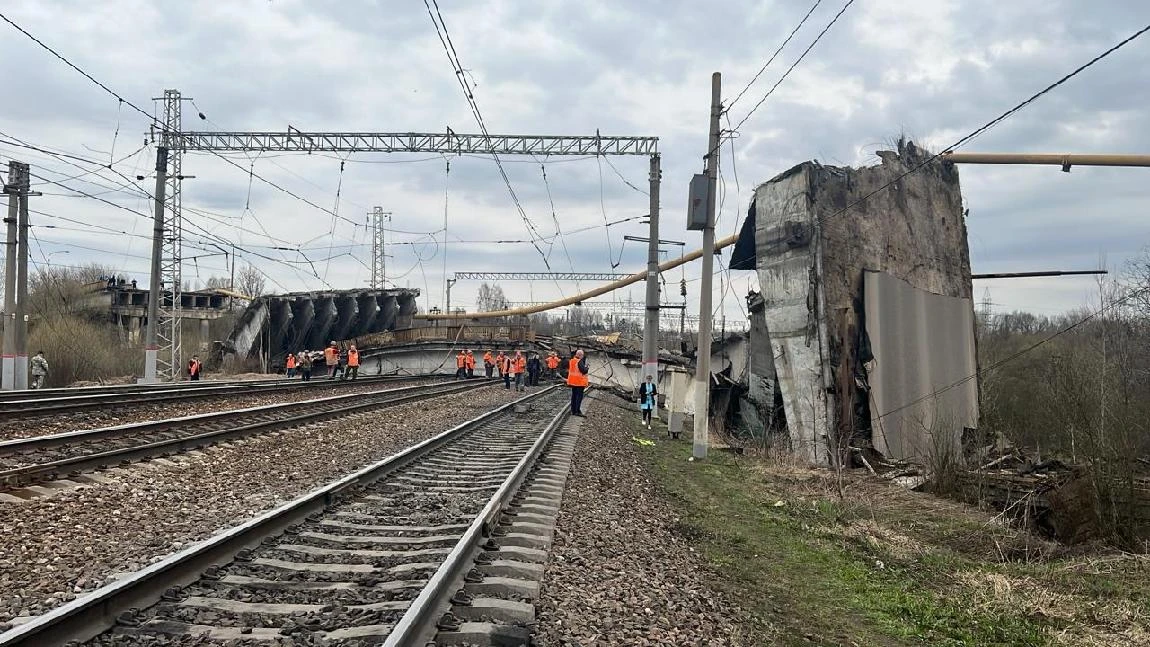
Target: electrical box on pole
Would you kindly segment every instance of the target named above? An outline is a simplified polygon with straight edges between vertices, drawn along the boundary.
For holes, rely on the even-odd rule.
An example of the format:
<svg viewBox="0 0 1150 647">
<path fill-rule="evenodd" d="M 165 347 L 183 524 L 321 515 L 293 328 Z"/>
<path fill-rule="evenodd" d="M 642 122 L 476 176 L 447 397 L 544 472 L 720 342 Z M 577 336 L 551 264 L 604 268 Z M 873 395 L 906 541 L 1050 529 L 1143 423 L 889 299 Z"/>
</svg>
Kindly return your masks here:
<svg viewBox="0 0 1150 647">
<path fill-rule="evenodd" d="M 687 220 L 687 229 L 700 231 L 706 228 L 707 224 L 709 198 L 709 177 L 705 174 L 697 174 L 692 177 L 689 187 L 689 200 Z"/>
</svg>

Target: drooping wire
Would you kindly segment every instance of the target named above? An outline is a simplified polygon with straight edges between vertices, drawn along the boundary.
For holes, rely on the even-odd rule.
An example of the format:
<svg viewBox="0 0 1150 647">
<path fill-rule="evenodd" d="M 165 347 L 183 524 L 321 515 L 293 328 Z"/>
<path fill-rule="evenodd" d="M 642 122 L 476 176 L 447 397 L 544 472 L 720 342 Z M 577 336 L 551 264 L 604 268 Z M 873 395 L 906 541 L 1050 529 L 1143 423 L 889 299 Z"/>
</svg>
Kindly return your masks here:
<svg viewBox="0 0 1150 647">
<path fill-rule="evenodd" d="M 574 264 L 567 245 L 565 237 L 561 229 L 547 175 L 545 165 L 540 163 L 541 172 L 549 202 L 551 210 L 552 219 L 555 227 L 556 236 L 562 247 L 571 272 L 575 272 Z M 582 292 L 580 283 L 577 279 L 575 282 L 577 291 Z M 554 238 L 551 243 L 552 248 L 554 245 Z M 559 286 L 557 280 L 555 285 Z M 562 289 L 560 293 L 562 296 Z"/>
<path fill-rule="evenodd" d="M 599 188 L 599 197 L 601 212 L 605 225 L 608 223 L 608 220 L 605 208 L 603 176 L 602 169 L 602 163 L 599 161 L 598 166 Z M 606 238 L 608 253 L 608 260 L 612 269 L 616 269 L 621 261 L 621 256 L 619 262 L 614 261 L 614 253 L 609 228 L 605 227 L 604 231 Z M 596 159 L 601 160 L 601 156 Z"/>
<path fill-rule="evenodd" d="M 57 51 L 13 21 L 1 11 L 0 19 L 7 23 L 65 64 L 113 97 L 146 118 L 152 123 L 162 128 L 166 125 L 153 114 L 143 109 L 138 105 L 127 99 L 73 63 Z M 297 200 L 319 210 L 330 214 L 331 211 L 258 174 L 252 174 L 255 178 Z M 217 151 L 207 151 L 208 153 L 223 160 L 230 165 L 242 170 L 242 166 Z"/>
<path fill-rule="evenodd" d="M 733 130 L 736 131 L 758 110 L 773 93 L 787 78 L 791 73 L 802 61 L 806 56 L 818 43 L 855 1 L 856 0 L 848 0 L 839 11 L 815 38 L 811 43 L 755 105 L 738 123 Z"/>
<path fill-rule="evenodd" d="M 456 78 L 471 109 L 472 114 L 483 135 L 489 140 L 490 136 L 473 91 L 468 82 L 466 74 L 452 41 L 447 27 L 440 11 L 436 0 L 424 0 L 424 4 L 436 30 L 438 38 L 443 46 Z M 529 236 L 533 241 L 541 237 L 536 226 L 530 219 L 521 203 L 498 154 L 493 152 L 492 157 L 516 208 L 528 232 Z M 546 266 L 550 270 L 548 257 L 537 243 L 532 243 Z M 431 8 L 434 3 L 434 15 Z"/>
<path fill-rule="evenodd" d="M 448 221 L 449 203 L 450 160 L 445 158 L 445 163 L 444 208 L 443 245 L 442 249 L 443 255 L 443 293 L 442 293 L 444 308 L 447 309 L 447 294 L 448 286 L 447 263 Z"/>
<path fill-rule="evenodd" d="M 899 182 L 908 176 L 918 171 L 947 154 L 971 141 L 1001 123 L 1038 99 L 1060 86 L 1121 48 L 1150 31 L 1150 25 L 1147 25 L 1070 72 L 971 132 L 893 179 L 833 213 L 820 217 L 819 222 L 823 223 L 845 213 L 851 209 Z"/>
<path fill-rule="evenodd" d="M 326 279 L 328 275 L 330 267 L 330 255 L 334 244 L 335 234 L 339 210 L 343 179 L 345 167 L 345 160 L 340 160 L 339 173 L 333 208 L 333 216 L 330 229 L 329 238 L 329 249 L 328 247 L 329 260 L 325 263 L 324 278 Z"/>
<path fill-rule="evenodd" d="M 816 0 L 809 10 L 787 37 L 778 47 L 758 71 L 726 107 L 728 111 L 739 101 L 750 88 L 760 77 L 807 21 L 821 3 L 822 0 Z"/>
<path fill-rule="evenodd" d="M 610 160 L 611 159 L 605 155 L 596 157 L 600 158 L 607 163 L 610 168 L 623 183 L 635 191 L 645 196 L 649 196 L 649 192 L 639 188 L 625 177 Z"/>
</svg>

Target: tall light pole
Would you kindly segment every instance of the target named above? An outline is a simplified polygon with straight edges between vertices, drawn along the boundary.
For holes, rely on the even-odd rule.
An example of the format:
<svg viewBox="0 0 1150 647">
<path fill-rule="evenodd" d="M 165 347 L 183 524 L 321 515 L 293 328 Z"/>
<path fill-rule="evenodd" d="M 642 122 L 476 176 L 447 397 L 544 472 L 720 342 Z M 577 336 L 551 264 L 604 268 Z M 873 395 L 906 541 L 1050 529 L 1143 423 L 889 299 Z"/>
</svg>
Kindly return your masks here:
<svg viewBox="0 0 1150 647">
<path fill-rule="evenodd" d="M 694 413 L 693 458 L 704 459 L 708 454 L 709 433 L 710 354 L 712 335 L 712 280 L 714 257 L 714 237 L 717 185 L 717 170 L 719 166 L 720 138 L 719 129 L 721 110 L 721 74 L 715 71 L 712 76 L 712 90 L 708 150 L 705 160 L 706 164 L 707 189 L 706 222 L 703 231 L 702 261 L 699 302 L 700 308 L 695 380 Z"/>
</svg>

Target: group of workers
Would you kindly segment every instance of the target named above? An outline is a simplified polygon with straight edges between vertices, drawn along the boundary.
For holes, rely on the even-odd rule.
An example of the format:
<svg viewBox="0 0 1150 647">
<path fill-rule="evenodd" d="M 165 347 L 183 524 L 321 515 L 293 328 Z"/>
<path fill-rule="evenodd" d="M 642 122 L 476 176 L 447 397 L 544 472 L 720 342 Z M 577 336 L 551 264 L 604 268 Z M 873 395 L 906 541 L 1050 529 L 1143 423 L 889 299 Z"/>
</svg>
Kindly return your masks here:
<svg viewBox="0 0 1150 647">
<path fill-rule="evenodd" d="M 320 370 L 330 379 L 357 380 L 360 363 L 360 355 L 355 345 L 351 344 L 342 349 L 337 342 L 333 341 L 322 352 L 306 350 L 295 353 L 288 353 L 285 359 L 285 369 L 287 378 L 294 378 L 298 373 L 302 381 L 309 381 L 316 370 Z"/>
<path fill-rule="evenodd" d="M 505 389 L 523 391 L 529 386 L 538 386 L 541 381 L 551 381 L 561 377 L 560 368 L 562 361 L 556 351 L 549 351 L 544 358 L 537 352 L 531 352 L 528 357 L 520 350 L 510 352 L 486 350 L 482 357 L 485 378 L 497 377 L 503 380 Z M 589 384 L 587 363 L 582 350 L 578 350 L 567 360 L 566 383 L 571 389 L 571 415 L 583 416 L 581 409 L 584 391 Z M 476 359 L 471 349 L 463 349 L 456 354 L 456 380 L 475 377 Z"/>
<path fill-rule="evenodd" d="M 519 350 L 506 354 L 501 350 L 494 354 L 490 349 L 483 354 L 484 373 L 487 378 L 498 377 L 504 380 L 505 388 L 510 389 L 514 383 L 516 391 L 522 391 L 527 386 L 537 386 L 541 380 L 553 380 L 556 376 L 560 361 L 557 352 L 551 350 L 545 358 L 541 358 L 538 352 L 531 352 L 529 357 Z M 476 364 L 475 356 L 469 348 L 461 351 L 456 355 L 456 379 L 464 379 L 474 377 Z"/>
</svg>

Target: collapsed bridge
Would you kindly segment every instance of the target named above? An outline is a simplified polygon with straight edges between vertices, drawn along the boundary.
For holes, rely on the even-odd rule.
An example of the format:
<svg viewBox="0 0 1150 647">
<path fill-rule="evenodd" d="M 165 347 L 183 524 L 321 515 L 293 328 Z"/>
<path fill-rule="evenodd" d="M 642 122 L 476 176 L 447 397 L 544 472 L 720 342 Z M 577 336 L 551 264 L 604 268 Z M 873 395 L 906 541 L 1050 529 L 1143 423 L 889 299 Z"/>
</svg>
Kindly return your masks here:
<svg viewBox="0 0 1150 647">
<path fill-rule="evenodd" d="M 410 327 L 419 290 L 404 289 L 364 289 L 303 292 L 264 296 L 254 299 L 238 320 L 223 349 L 223 354 L 231 354 L 240 359 L 259 358 L 275 363 L 289 352 L 323 349 L 330 341 L 349 339 L 363 335 Z"/>
</svg>

